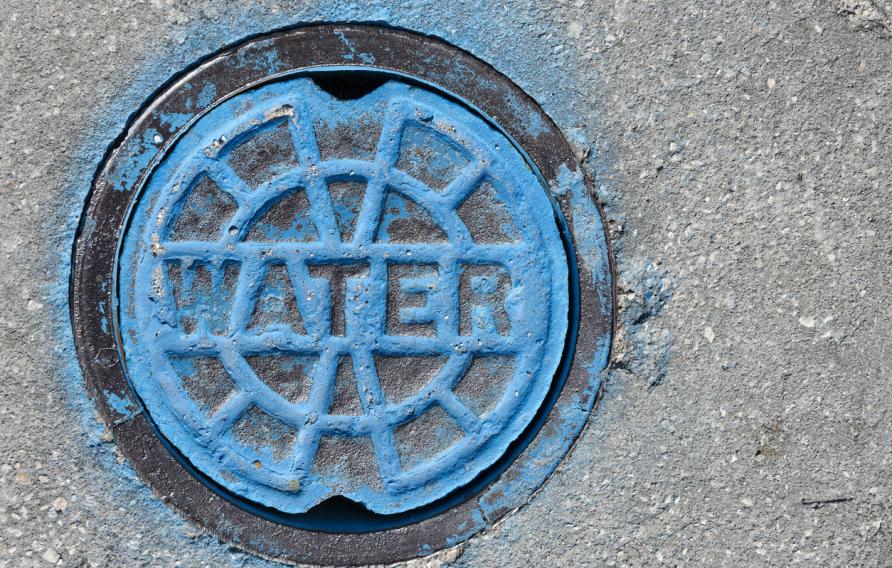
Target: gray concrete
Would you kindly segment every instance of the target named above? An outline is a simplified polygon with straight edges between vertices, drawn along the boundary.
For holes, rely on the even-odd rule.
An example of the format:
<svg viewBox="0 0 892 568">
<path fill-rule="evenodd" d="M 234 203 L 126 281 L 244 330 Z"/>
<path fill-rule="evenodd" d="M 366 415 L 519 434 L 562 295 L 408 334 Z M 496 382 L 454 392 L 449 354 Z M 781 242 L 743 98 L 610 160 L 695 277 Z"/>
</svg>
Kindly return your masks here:
<svg viewBox="0 0 892 568">
<path fill-rule="evenodd" d="M 79 2 L 7 0 L 0 5 L 0 373 L 0 566 L 272 566 L 204 536 L 158 502 L 116 454 L 85 395 L 72 355 L 65 303 L 67 259 L 79 210 L 93 171 L 130 112 L 178 68 L 240 37 L 288 24 L 314 20 L 379 20 L 439 35 L 493 63 L 536 97 L 586 155 L 617 239 L 623 329 L 605 396 L 571 455 L 534 501 L 461 549 L 427 563 L 472 566 L 681 565 L 702 566 L 873 566 L 890 564 L 892 393 L 890 373 L 892 229 L 890 119 L 892 104 L 892 4 L 865 0 L 679 2 L 453 2 L 438 0 L 411 3 L 283 2 Z M 842 499 L 840 503 L 804 505 L 803 501 Z"/>
</svg>

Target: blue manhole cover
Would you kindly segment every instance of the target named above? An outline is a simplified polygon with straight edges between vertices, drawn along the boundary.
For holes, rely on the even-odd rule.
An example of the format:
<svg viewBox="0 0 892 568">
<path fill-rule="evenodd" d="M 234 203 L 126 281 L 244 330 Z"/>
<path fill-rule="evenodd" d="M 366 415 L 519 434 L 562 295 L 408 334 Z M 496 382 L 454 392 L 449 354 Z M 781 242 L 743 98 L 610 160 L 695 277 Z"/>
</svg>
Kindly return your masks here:
<svg viewBox="0 0 892 568">
<path fill-rule="evenodd" d="M 234 45 L 183 72 L 147 101 L 106 156 L 93 182 L 73 251 L 71 306 L 74 339 L 86 383 L 122 454 L 159 497 L 208 532 L 243 549 L 291 563 L 355 565 L 393 563 L 463 542 L 530 500 L 568 452 L 596 402 L 610 347 L 614 295 L 608 246 L 592 187 L 572 149 L 537 103 L 492 67 L 442 41 L 402 30 L 363 25 L 329 24 L 281 30 Z"/>
<path fill-rule="evenodd" d="M 498 460 L 532 420 L 545 399 L 562 356 L 568 325 L 568 264 L 553 208 L 540 181 L 509 140 L 463 106 L 421 88 L 392 80 L 359 99 L 341 100 L 323 91 L 308 77 L 259 86 L 232 98 L 199 119 L 164 158 L 149 179 L 125 235 L 119 260 L 121 331 L 129 379 L 161 433 L 198 469 L 234 494 L 286 513 L 303 513 L 334 495 L 348 498 L 377 513 L 394 514 L 424 506 L 465 485 Z"/>
</svg>

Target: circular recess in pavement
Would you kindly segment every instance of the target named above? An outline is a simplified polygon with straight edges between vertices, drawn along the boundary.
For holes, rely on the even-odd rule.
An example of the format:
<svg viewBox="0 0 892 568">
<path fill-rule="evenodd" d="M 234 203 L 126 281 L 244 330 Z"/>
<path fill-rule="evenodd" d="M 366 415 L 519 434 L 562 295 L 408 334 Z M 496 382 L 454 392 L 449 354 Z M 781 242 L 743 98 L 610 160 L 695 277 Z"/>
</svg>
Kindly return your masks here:
<svg viewBox="0 0 892 568">
<path fill-rule="evenodd" d="M 398 561 L 459 543 L 529 500 L 568 451 L 595 403 L 610 345 L 613 299 L 610 258 L 600 214 L 589 183 L 568 144 L 546 114 L 514 84 L 477 59 L 439 40 L 394 29 L 357 25 L 317 25 L 276 32 L 227 49 L 181 75 L 148 101 L 107 157 L 94 182 L 75 247 L 71 315 L 84 376 L 122 451 L 157 494 L 202 527 L 237 546 L 287 562 L 354 564 Z"/>
</svg>

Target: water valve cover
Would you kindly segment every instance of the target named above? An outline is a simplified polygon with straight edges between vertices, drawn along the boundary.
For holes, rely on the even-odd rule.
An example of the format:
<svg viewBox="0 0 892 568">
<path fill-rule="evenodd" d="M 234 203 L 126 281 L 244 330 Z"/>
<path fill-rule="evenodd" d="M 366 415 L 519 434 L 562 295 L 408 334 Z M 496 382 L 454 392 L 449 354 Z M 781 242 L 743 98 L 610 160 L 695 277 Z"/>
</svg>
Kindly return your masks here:
<svg viewBox="0 0 892 568">
<path fill-rule="evenodd" d="M 200 470 L 234 493 L 286 513 L 302 513 L 334 494 L 349 498 L 378 513 L 397 513 L 429 503 L 464 485 L 497 460 L 530 422 L 546 396 L 563 351 L 568 315 L 568 266 L 551 203 L 541 182 L 509 141 L 462 106 L 423 89 L 392 80 L 357 100 L 337 100 L 306 77 L 255 88 L 232 98 L 197 121 L 151 174 L 126 232 L 120 257 L 119 305 L 124 356 L 130 380 L 161 433 Z"/>
</svg>

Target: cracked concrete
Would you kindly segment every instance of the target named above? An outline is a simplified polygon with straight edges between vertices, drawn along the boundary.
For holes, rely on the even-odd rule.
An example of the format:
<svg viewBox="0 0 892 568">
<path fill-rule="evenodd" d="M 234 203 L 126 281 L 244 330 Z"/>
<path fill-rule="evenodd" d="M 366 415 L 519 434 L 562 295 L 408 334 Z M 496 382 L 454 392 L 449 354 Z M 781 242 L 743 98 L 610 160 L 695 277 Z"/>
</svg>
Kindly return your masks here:
<svg viewBox="0 0 892 568">
<path fill-rule="evenodd" d="M 199 532 L 161 504 L 118 456 L 96 420 L 74 364 L 66 312 L 67 260 L 80 207 L 96 165 L 133 110 L 177 69 L 244 36 L 308 20 L 375 20 L 436 34 L 494 64 L 537 99 L 584 155 L 613 228 L 623 303 L 621 353 L 600 403 L 571 455 L 531 503 L 465 546 L 415 565 L 496 566 L 788 566 L 874 566 L 888 564 L 892 402 L 888 268 L 892 238 L 890 115 L 892 81 L 887 4 L 875 1 L 582 2 L 293 2 L 269 0 L 258 2 L 31 2 L 11 0 L 0 9 L 0 348 L 0 566 L 271 566 Z"/>
</svg>

